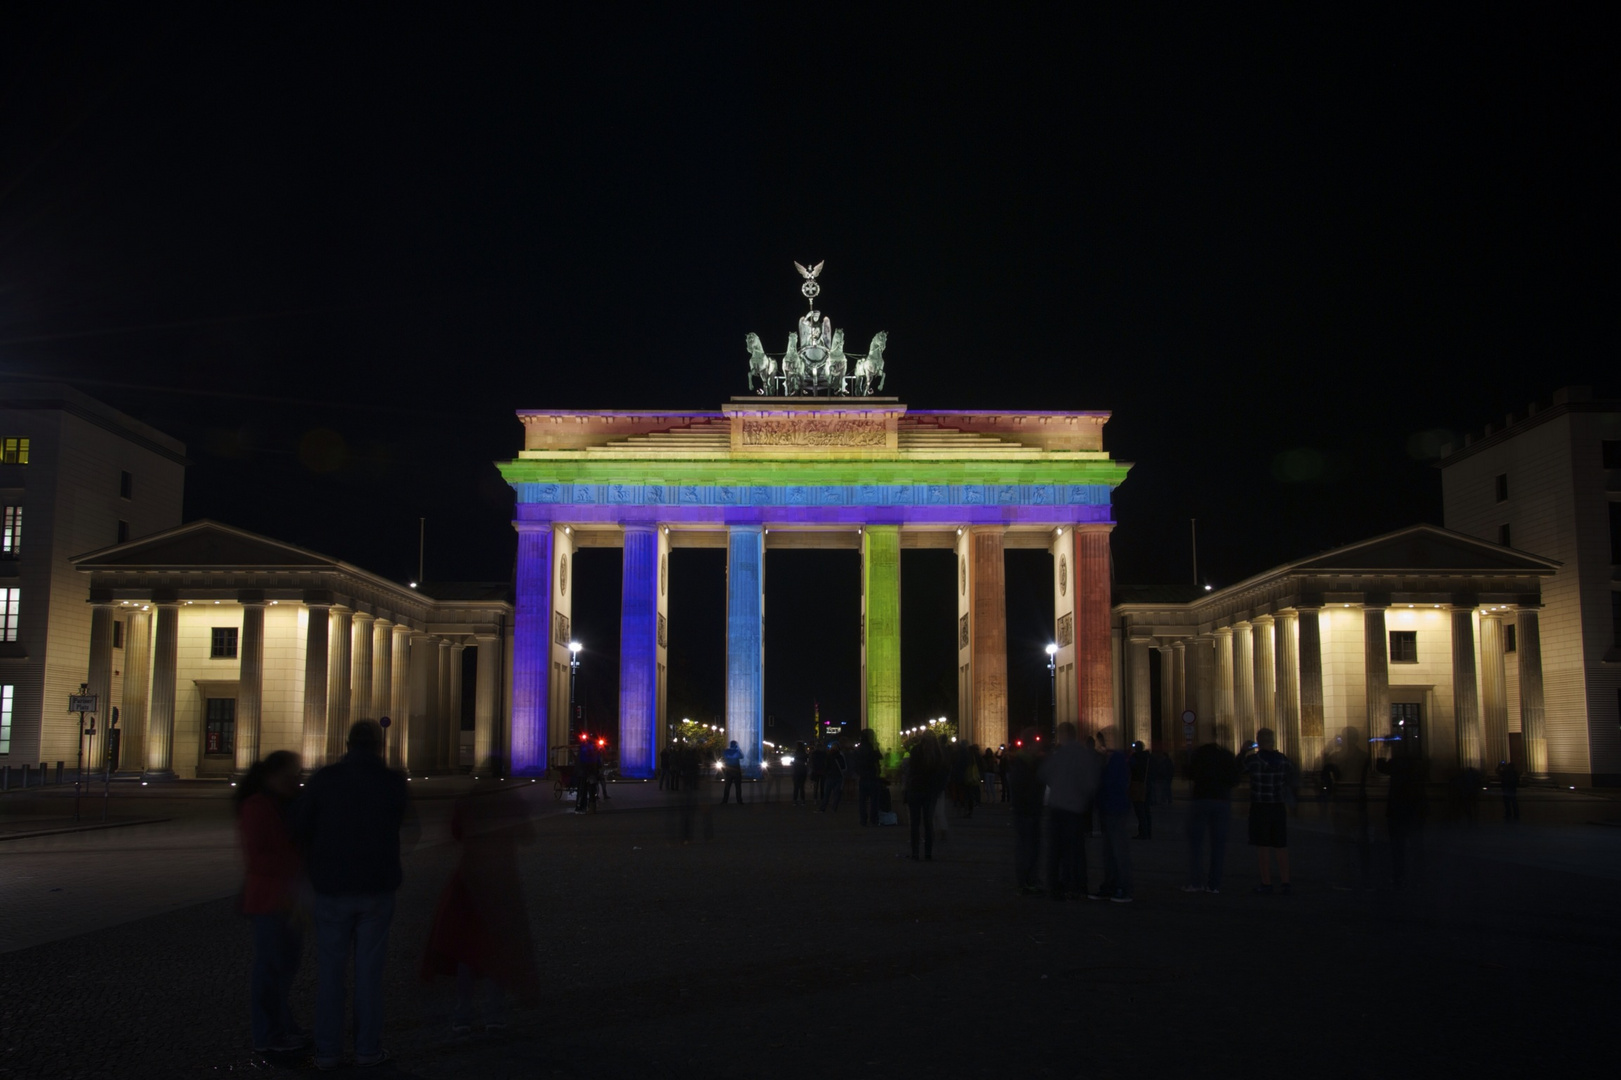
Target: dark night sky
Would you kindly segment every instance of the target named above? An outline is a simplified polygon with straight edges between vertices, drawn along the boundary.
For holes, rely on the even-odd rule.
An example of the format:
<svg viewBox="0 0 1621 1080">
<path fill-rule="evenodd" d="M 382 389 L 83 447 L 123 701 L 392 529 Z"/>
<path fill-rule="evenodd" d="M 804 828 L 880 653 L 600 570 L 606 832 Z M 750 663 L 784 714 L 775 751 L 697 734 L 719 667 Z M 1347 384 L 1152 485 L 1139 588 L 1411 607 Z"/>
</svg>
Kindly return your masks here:
<svg viewBox="0 0 1621 1080">
<path fill-rule="evenodd" d="M 1615 393 L 1615 70 L 1597 7 L 1481 5 L 1379 17 L 1364 7 L 1288 8 L 1194 21 L 1156 10 L 1119 16 L 961 8 L 925 23 L 844 19 L 827 6 L 714 5 L 637 15 L 615 5 L 529 6 L 495 14 L 445 8 L 237 5 L 185 8 L 7 7 L 0 17 L 0 376 L 64 379 L 187 441 L 192 453 L 186 509 L 338 555 L 400 579 L 414 574 L 417 516 L 428 516 L 428 577 L 503 579 L 511 573 L 510 496 L 489 463 L 519 448 L 515 407 L 713 407 L 743 388 L 743 332 L 783 338 L 801 306 L 790 260 L 828 260 L 821 306 L 857 340 L 889 330 L 890 389 L 912 406 L 1113 409 L 1107 445 L 1136 466 L 1117 498 L 1116 577 L 1133 583 L 1188 579 L 1187 518 L 1199 518 L 1201 570 L 1218 585 L 1304 553 L 1421 520 L 1440 521 L 1436 445 L 1574 382 Z M 851 559 L 773 555 L 770 711 L 854 707 L 854 647 L 828 625 L 856 601 Z M 907 555 L 907 718 L 926 710 L 953 662 L 949 627 L 928 636 L 950 569 Z M 694 709 L 718 701 L 719 570 L 694 552 L 675 618 Z M 1016 718 L 1045 697 L 1043 567 L 1020 555 L 1009 568 Z M 617 560 L 582 559 L 579 628 L 616 649 Z"/>
</svg>

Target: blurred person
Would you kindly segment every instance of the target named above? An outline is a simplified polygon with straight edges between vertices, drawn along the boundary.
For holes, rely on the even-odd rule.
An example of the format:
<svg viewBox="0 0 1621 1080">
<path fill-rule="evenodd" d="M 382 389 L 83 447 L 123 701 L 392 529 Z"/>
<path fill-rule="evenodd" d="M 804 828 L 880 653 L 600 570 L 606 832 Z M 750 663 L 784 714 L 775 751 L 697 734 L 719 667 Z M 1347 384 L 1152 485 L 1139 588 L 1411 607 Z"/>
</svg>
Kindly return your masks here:
<svg viewBox="0 0 1621 1080">
<path fill-rule="evenodd" d="M 586 738 L 581 741 L 576 761 L 576 789 L 577 793 L 575 814 L 587 814 L 588 804 L 596 794 L 601 768 L 601 753 L 593 739 Z"/>
<path fill-rule="evenodd" d="M 743 805 L 742 790 L 741 786 L 744 755 L 735 738 L 722 753 L 723 763 L 722 771 L 723 787 L 722 805 L 727 803 L 729 795 L 735 792 L 737 805 Z"/>
<path fill-rule="evenodd" d="M 1149 805 L 1149 787 L 1150 759 L 1144 743 L 1140 741 L 1133 741 L 1128 757 L 1130 773 L 1129 793 L 1137 824 L 1136 840 L 1150 840 L 1152 832 L 1151 812 Z"/>
<path fill-rule="evenodd" d="M 1428 764 L 1417 747 L 1404 747 L 1402 739 L 1397 738 L 1391 756 L 1379 762 L 1378 770 L 1388 775 L 1390 781 L 1387 796 L 1387 830 L 1391 845 L 1392 881 L 1395 888 L 1400 889 L 1407 883 L 1410 866 L 1409 856 L 1419 854 L 1427 811 Z"/>
<path fill-rule="evenodd" d="M 911 857 L 914 861 L 919 859 L 919 838 L 922 833 L 922 859 L 931 862 L 934 840 L 934 807 L 939 787 L 943 784 L 945 765 L 938 743 L 931 735 L 923 734 L 914 742 L 904 763 L 904 797 L 908 811 L 911 843 Z"/>
<path fill-rule="evenodd" d="M 1185 826 L 1189 849 L 1189 877 L 1182 891 L 1219 893 L 1223 878 L 1226 842 L 1231 818 L 1231 793 L 1242 775 L 1237 758 L 1226 746 L 1227 736 L 1219 729 L 1214 740 L 1197 747 L 1190 756 L 1191 804 Z M 1207 836 L 1210 842 L 1210 859 L 1207 870 L 1202 849 Z"/>
<path fill-rule="evenodd" d="M 1037 756 L 1036 732 L 1034 728 L 1026 728 L 1016 741 L 1016 749 L 1008 764 L 1008 780 L 1015 832 L 1015 871 L 1017 887 L 1027 896 L 1041 893 L 1037 870 L 1045 787 L 1040 776 L 1040 762 Z"/>
<path fill-rule="evenodd" d="M 1250 794 L 1249 843 L 1257 849 L 1260 883 L 1253 891 L 1264 894 L 1272 894 L 1271 863 L 1275 858 L 1282 894 L 1291 893 L 1290 871 L 1287 843 L 1287 812 L 1286 793 L 1293 783 L 1293 765 L 1286 756 L 1276 750 L 1275 732 L 1269 728 L 1262 728 L 1240 757 L 1240 764 L 1248 777 Z"/>
<path fill-rule="evenodd" d="M 857 744 L 849 757 L 857 780 L 858 810 L 858 820 L 861 827 L 878 827 L 881 755 L 875 734 L 870 728 L 860 731 Z"/>
<path fill-rule="evenodd" d="M 810 778 L 813 792 L 812 799 L 819 807 L 825 794 L 827 771 L 830 756 L 825 745 L 815 744 L 810 755 Z"/>
<path fill-rule="evenodd" d="M 1372 762 L 1359 728 L 1346 727 L 1337 738 L 1333 756 L 1336 775 L 1332 811 L 1337 854 L 1337 888 L 1368 888 L 1372 882 L 1372 846 L 1368 810 L 1368 784 L 1372 769 Z"/>
<path fill-rule="evenodd" d="M 295 918 L 303 874 L 302 861 L 289 827 L 289 809 L 299 790 L 301 762 L 297 754 L 286 750 L 273 752 L 251 766 L 234 791 L 238 836 L 245 867 L 239 910 L 251 920 L 254 950 L 250 987 L 250 1026 L 253 1047 L 256 1053 L 287 1053 L 303 1048 L 306 1034 L 293 1018 L 288 998 L 301 960 L 302 932 Z"/>
<path fill-rule="evenodd" d="M 1010 801 L 1010 793 L 1008 788 L 1009 752 L 1007 746 L 1001 746 L 998 751 L 995 771 L 1000 789 L 1000 801 L 1006 803 Z"/>
<path fill-rule="evenodd" d="M 1133 875 L 1127 828 L 1128 815 L 1132 813 L 1130 762 L 1125 752 L 1106 750 L 1109 732 L 1099 732 L 1096 742 L 1103 757 L 1096 802 L 1103 840 L 1104 864 L 1104 882 L 1099 892 L 1089 895 L 1089 899 L 1128 903 L 1133 901 Z"/>
<path fill-rule="evenodd" d="M 1479 768 L 1467 767 L 1458 770 L 1452 779 L 1452 785 L 1458 818 L 1471 828 L 1478 824 L 1478 806 L 1481 792 L 1484 782 L 1484 775 Z"/>
<path fill-rule="evenodd" d="M 1057 726 L 1057 746 L 1041 763 L 1038 775 L 1047 788 L 1048 842 L 1047 885 L 1051 899 L 1062 902 L 1067 890 L 1079 897 L 1088 894 L 1088 881 L 1083 820 L 1095 797 L 1097 783 L 1096 756 L 1077 742 L 1077 726 L 1066 720 Z"/>
<path fill-rule="evenodd" d="M 1156 802 L 1168 806 L 1173 803 L 1173 785 L 1175 774 L 1175 766 L 1171 757 L 1165 750 L 1158 750 L 1151 757 L 1150 770 L 1151 802 Z"/>
<path fill-rule="evenodd" d="M 509 997 L 530 1005 L 538 996 L 539 984 L 517 862 L 517 847 L 532 845 L 535 836 L 525 802 L 509 788 L 497 787 L 495 778 L 506 774 L 502 760 L 492 758 L 482 769 L 470 792 L 457 800 L 450 820 L 450 834 L 460 849 L 458 863 L 442 893 L 431 926 L 421 968 L 425 982 L 440 976 L 455 978 L 457 995 L 451 1030 L 459 1035 L 469 1033 L 479 1017 L 478 998 L 481 987 L 488 996 L 483 1018 L 486 1031 L 505 1028 Z"/>
<path fill-rule="evenodd" d="M 999 802 L 998 792 L 997 761 L 996 752 L 987 746 L 981 753 L 980 766 L 980 774 L 986 790 L 984 802 L 989 803 Z"/>
<path fill-rule="evenodd" d="M 401 836 L 409 807 L 406 779 L 386 766 L 381 756 L 382 732 L 375 722 L 362 720 L 350 726 L 345 757 L 315 773 L 294 807 L 294 835 L 305 844 L 308 873 L 314 891 L 318 962 L 318 984 L 315 1029 L 315 1064 L 325 1071 L 340 1064 L 343 1042 L 347 967 L 354 957 L 354 1062 L 363 1068 L 380 1064 L 390 1056 L 381 1046 L 383 1011 L 383 974 L 388 932 L 401 879 Z"/>
<path fill-rule="evenodd" d="M 807 746 L 804 742 L 798 742 L 795 747 L 793 758 L 792 771 L 793 784 L 792 789 L 792 803 L 797 805 L 806 803 L 806 784 L 809 771 L 809 752 Z"/>
<path fill-rule="evenodd" d="M 1517 822 L 1521 819 L 1518 799 L 1519 773 L 1509 761 L 1502 760 L 1495 771 L 1500 785 L 1504 817 L 1505 822 Z"/>
<path fill-rule="evenodd" d="M 825 769 L 824 790 L 819 811 L 827 812 L 830 802 L 832 810 L 836 812 L 842 800 L 844 781 L 848 766 L 847 758 L 839 742 L 833 741 L 828 744 L 827 761 Z"/>
</svg>

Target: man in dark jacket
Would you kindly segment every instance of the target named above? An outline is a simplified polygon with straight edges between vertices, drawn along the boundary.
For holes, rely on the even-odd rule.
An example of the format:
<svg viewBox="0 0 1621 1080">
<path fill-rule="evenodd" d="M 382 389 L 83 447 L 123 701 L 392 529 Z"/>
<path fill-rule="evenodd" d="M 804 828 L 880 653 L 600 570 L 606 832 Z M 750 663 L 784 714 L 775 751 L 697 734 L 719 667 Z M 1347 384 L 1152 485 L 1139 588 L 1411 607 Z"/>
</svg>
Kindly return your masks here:
<svg viewBox="0 0 1621 1080">
<path fill-rule="evenodd" d="M 358 721 L 349 730 L 347 755 L 313 775 L 294 809 L 294 833 L 306 848 L 306 870 L 315 895 L 315 923 L 318 957 L 318 989 L 315 1020 L 315 1061 L 318 1068 L 331 1070 L 340 1064 L 343 1040 L 346 970 L 351 952 L 355 961 L 355 1063 L 363 1067 L 379 1064 L 389 1057 L 381 1047 L 383 970 L 388 930 L 401 880 L 401 829 L 409 806 L 405 779 L 382 762 L 382 730 L 372 721 Z"/>
<path fill-rule="evenodd" d="M 1107 749 L 1113 729 L 1098 734 L 1098 745 L 1104 759 L 1095 803 L 1102 825 L 1105 879 L 1100 892 L 1088 895 L 1090 899 L 1129 903 L 1133 901 L 1133 888 L 1131 855 L 1126 831 L 1128 818 L 1132 811 L 1130 793 L 1130 764 L 1125 751 Z"/>
<path fill-rule="evenodd" d="M 1222 742 L 1227 736 L 1219 730 L 1216 740 L 1197 747 L 1189 759 L 1192 803 L 1186 823 L 1186 834 L 1189 845 L 1189 879 L 1182 891 L 1219 893 L 1223 878 L 1225 848 L 1231 817 L 1231 792 L 1243 774 L 1236 757 Z M 1206 836 L 1210 841 L 1210 863 L 1206 871 L 1202 850 Z"/>
<path fill-rule="evenodd" d="M 1021 734 L 1007 764 L 1007 783 L 1016 833 L 1015 866 L 1018 887 L 1024 894 L 1036 894 L 1040 892 L 1037 870 L 1045 786 L 1040 777 L 1040 760 L 1037 755 L 1036 730 L 1027 727 Z"/>
</svg>

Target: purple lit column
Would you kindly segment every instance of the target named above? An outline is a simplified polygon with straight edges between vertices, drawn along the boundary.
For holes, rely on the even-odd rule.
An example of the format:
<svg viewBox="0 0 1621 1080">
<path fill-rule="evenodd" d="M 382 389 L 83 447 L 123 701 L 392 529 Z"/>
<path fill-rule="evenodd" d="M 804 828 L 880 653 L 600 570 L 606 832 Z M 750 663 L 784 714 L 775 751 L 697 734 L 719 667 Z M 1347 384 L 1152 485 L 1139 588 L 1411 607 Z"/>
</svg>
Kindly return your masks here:
<svg viewBox="0 0 1621 1080">
<path fill-rule="evenodd" d="M 655 765 L 654 741 L 657 709 L 656 684 L 659 571 L 659 546 L 657 530 L 652 526 L 634 525 L 625 527 L 622 566 L 622 613 L 620 678 L 619 745 L 620 772 L 631 778 L 652 777 Z"/>
<path fill-rule="evenodd" d="M 551 576 L 553 533 L 550 525 L 520 522 L 516 579 L 516 602 L 512 680 L 512 718 L 511 738 L 512 772 L 517 775 L 539 775 L 547 769 L 549 638 L 551 618 Z"/>
<path fill-rule="evenodd" d="M 731 526 L 728 530 L 727 609 L 726 737 L 737 741 L 745 756 L 745 773 L 757 776 L 761 760 L 763 732 L 763 579 L 764 564 L 763 529 L 757 526 Z"/>
</svg>

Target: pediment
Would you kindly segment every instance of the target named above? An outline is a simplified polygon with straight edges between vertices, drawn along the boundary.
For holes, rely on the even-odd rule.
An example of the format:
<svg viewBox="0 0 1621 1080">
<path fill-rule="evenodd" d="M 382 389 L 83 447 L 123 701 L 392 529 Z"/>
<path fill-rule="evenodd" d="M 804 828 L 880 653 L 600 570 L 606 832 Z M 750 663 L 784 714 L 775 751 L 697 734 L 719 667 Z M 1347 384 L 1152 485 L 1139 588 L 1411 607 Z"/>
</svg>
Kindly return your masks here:
<svg viewBox="0 0 1621 1080">
<path fill-rule="evenodd" d="M 1299 561 L 1288 567 L 1293 572 L 1328 572 L 1339 573 L 1363 571 L 1384 572 L 1408 570 L 1430 572 L 1548 573 L 1558 568 L 1559 562 L 1431 525 L 1419 525 L 1328 551 Z"/>
<path fill-rule="evenodd" d="M 305 568 L 335 566 L 336 560 L 281 542 L 216 522 L 204 520 L 82 555 L 73 560 L 79 570 L 226 569 L 250 569 Z"/>
</svg>

